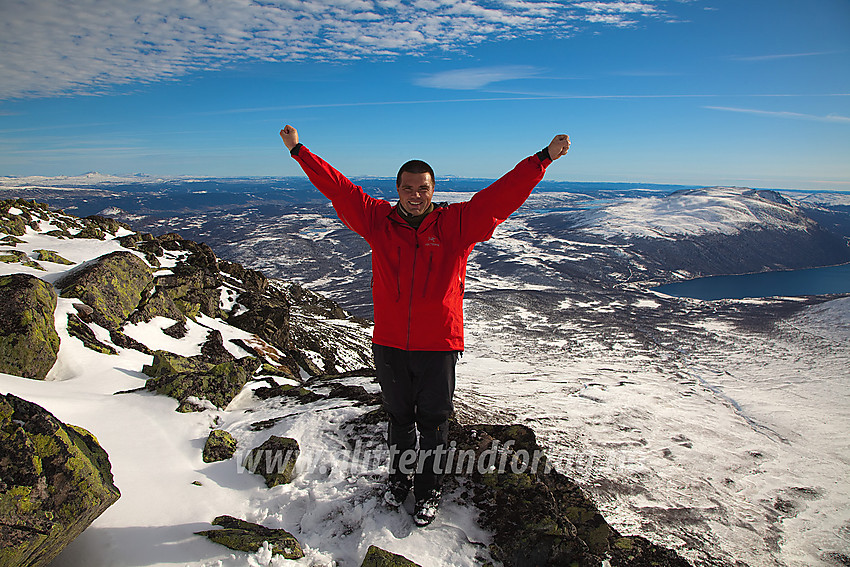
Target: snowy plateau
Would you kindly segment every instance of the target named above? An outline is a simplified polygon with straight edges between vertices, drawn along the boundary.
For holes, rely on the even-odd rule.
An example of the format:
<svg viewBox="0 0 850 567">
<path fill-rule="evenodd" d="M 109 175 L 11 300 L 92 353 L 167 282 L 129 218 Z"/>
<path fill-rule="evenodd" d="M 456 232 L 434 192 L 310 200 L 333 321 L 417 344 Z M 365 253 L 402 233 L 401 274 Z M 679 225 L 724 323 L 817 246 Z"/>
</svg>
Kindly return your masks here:
<svg viewBox="0 0 850 567">
<path fill-rule="evenodd" d="M 458 417 L 469 422 L 520 423 L 532 428 L 557 468 L 590 494 L 612 527 L 671 548 L 697 566 L 825 566 L 850 564 L 850 441 L 850 297 L 839 295 L 704 301 L 666 296 L 650 290 L 656 285 L 700 276 L 801 268 L 850 262 L 850 195 L 726 189 L 545 184 L 470 257 L 465 302 L 467 349 L 458 365 Z M 108 452 L 123 496 L 56 560 L 53 566 L 178 565 L 204 566 L 360 564 L 359 537 L 368 532 L 372 542 L 424 565 L 475 565 L 474 541 L 487 540 L 462 507 L 447 505 L 433 529 L 407 529 L 346 480 L 312 485 L 308 475 L 270 497 L 251 475 L 216 469 L 200 488 L 191 484 L 203 470 L 198 453 L 214 419 L 240 432 L 264 416 L 240 396 L 224 411 L 183 414 L 174 413 L 174 401 L 162 396 L 112 396 L 113 391 L 138 387 L 145 355 L 128 350 L 119 363 L 62 345 L 59 362 L 45 383 L 0 374 L 0 389 L 41 404 L 64 421 L 89 428 Z M 187 180 L 108 178 L 91 174 L 82 178 L 0 178 L 0 198 L 31 198 L 79 216 L 101 213 L 153 234 L 172 232 L 210 245 L 217 256 L 326 295 L 354 315 L 370 318 L 370 254 L 365 243 L 342 226 L 323 197 L 299 179 Z M 281 521 L 280 508 L 298 508 L 308 556 L 298 562 L 278 561 L 261 552 L 247 556 L 225 553 L 191 534 L 219 513 L 228 513 L 270 525 Z M 119 248 L 113 241 L 65 241 L 47 246 L 42 233 L 31 231 L 17 250 L 48 248 L 77 263 Z M 290 433 L 323 445 L 328 414 L 297 421 Z M 462 201 L 487 183 L 480 180 L 450 180 L 455 190 L 442 192 L 439 179 L 435 201 Z M 134 338 L 153 348 L 168 348 L 159 330 L 141 327 Z M 359 180 L 372 195 L 393 198 L 392 180 Z M 156 440 L 127 444 L 128 430 L 153 427 Z M 344 508 L 337 501 L 358 497 L 356 506 Z M 71 308 L 60 300 L 56 321 Z M 0 264 L 1 275 L 21 267 Z"/>
</svg>

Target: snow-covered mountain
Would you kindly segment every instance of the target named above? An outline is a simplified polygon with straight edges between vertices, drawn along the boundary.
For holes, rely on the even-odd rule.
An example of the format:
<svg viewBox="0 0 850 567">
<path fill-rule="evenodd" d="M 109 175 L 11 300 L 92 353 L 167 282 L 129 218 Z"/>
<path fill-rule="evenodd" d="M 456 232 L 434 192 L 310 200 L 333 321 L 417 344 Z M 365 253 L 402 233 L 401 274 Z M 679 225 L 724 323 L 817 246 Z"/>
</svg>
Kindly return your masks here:
<svg viewBox="0 0 850 567">
<path fill-rule="evenodd" d="M 684 567 L 685 560 L 639 536 L 624 535 L 609 526 L 579 488 L 556 470 L 551 471 L 531 429 L 470 422 L 487 414 L 459 400 L 465 422 L 452 425 L 452 440 L 474 466 L 451 474 L 438 520 L 426 529 L 415 528 L 408 510 L 393 510 L 382 504 L 387 462 L 378 389 L 370 365 L 369 323 L 351 316 L 330 301 L 296 284 L 267 280 L 262 274 L 216 258 L 208 246 L 174 235 L 140 234 L 104 217 L 81 219 L 22 200 L 0 202 L 0 291 L 4 298 L 18 297 L 7 290 L 21 282 L 38 282 L 52 299 L 39 300 L 39 313 L 52 304 L 49 321 L 33 322 L 34 304 L 3 305 L 0 362 L 0 391 L 3 395 L 0 508 L 3 564 L 21 540 L 36 545 L 47 530 L 57 530 L 59 515 L 40 508 L 53 489 L 38 463 L 58 460 L 43 426 L 36 427 L 30 405 L 25 417 L 16 413 L 22 399 L 42 407 L 61 421 L 84 429 L 86 438 L 106 449 L 119 499 L 53 560 L 52 566 L 161 565 L 222 566 L 253 565 L 357 565 L 380 547 L 428 566 L 516 565 L 565 563 Z M 266 447 L 284 440 L 298 448 L 295 472 L 278 485 Z M 263 536 L 247 549 L 209 525 L 253 525 Z M 297 539 L 278 555 L 271 546 L 269 529 L 285 529 Z M 30 372 L 30 354 L 41 346 L 51 360 L 42 373 Z M 225 436 L 238 450 L 218 459 L 207 446 Z M 199 536 L 200 532 L 242 551 L 232 552 Z M 16 460 L 35 464 L 21 475 Z M 16 313 L 21 322 L 5 320 L 7 313 Z M 9 406 L 5 394 L 17 396 Z M 21 348 L 24 338 L 34 346 Z M 38 526 L 29 522 L 37 512 Z"/>
<path fill-rule="evenodd" d="M 697 565 L 842 565 L 849 561 L 850 492 L 844 479 L 850 453 L 841 431 L 850 414 L 847 384 L 850 362 L 850 338 L 847 334 L 847 298 L 811 297 L 706 302 L 673 298 L 647 291 L 653 284 L 696 276 L 831 264 L 848 261 L 849 224 L 843 200 L 724 187 L 676 192 L 536 192 L 525 206 L 498 229 L 493 239 L 476 247 L 469 266 L 466 302 L 467 350 L 459 365 L 458 397 L 464 412 L 489 415 L 488 421 L 529 424 L 556 463 L 589 492 L 614 526 L 674 548 Z M 365 244 L 336 220 L 332 210 L 323 200 L 266 201 L 251 193 L 238 205 L 225 205 L 198 212 L 140 211 L 132 226 L 159 234 L 172 231 L 209 244 L 218 256 L 327 294 L 351 312 L 369 318 L 369 251 Z M 436 199 L 463 200 L 469 193 L 443 192 Z M 120 204 L 129 215 L 141 210 Z"/>
</svg>

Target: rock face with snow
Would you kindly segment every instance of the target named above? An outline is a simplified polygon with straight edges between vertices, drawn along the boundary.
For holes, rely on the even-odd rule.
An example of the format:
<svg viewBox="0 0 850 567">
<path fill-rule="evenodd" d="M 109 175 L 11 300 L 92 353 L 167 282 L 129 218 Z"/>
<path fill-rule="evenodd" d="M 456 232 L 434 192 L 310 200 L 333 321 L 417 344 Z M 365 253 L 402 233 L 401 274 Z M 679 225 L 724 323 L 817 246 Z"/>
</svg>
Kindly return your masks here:
<svg viewBox="0 0 850 567">
<path fill-rule="evenodd" d="M 93 309 L 93 320 L 102 327 L 109 329 L 119 328 L 139 304 L 143 294 L 151 285 L 153 278 L 150 268 L 143 260 L 130 252 L 118 251 L 100 257 L 91 263 L 71 272 L 56 282 L 56 287 L 60 288 L 62 297 L 77 298 Z"/>
<path fill-rule="evenodd" d="M 96 518 L 119 498 L 121 492 L 114 486 L 108 457 L 95 438 L 84 429 L 64 424 L 39 406 L 10 394 L 0 397 L 0 550 L 0 565 L 33 567 L 46 565 Z"/>
<path fill-rule="evenodd" d="M 60 342 L 54 324 L 54 312 L 57 300 L 53 287 L 38 278 L 24 274 L 14 274 L 0 277 L 0 371 L 29 378 L 43 379 L 55 362 Z"/>
</svg>

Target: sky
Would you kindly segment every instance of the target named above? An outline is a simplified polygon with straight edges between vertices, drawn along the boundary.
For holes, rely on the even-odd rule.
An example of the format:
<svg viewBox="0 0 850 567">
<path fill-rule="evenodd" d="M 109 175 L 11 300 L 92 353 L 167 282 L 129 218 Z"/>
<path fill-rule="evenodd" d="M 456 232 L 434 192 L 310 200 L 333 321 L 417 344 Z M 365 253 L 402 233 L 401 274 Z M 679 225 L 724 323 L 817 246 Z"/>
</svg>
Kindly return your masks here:
<svg viewBox="0 0 850 567">
<path fill-rule="evenodd" d="M 549 167 L 550 180 L 725 185 L 786 189 L 850 191 L 850 0 L 416 0 L 408 3 L 395 0 L 0 0 L 0 176 L 105 174 L 221 177 L 302 175 L 297 163 L 288 157 L 277 132 L 287 123 L 296 127 L 304 144 L 349 176 L 394 177 L 400 164 L 415 157 L 430 162 L 438 176 L 497 177 L 562 133 L 571 135 L 570 155 Z"/>
</svg>

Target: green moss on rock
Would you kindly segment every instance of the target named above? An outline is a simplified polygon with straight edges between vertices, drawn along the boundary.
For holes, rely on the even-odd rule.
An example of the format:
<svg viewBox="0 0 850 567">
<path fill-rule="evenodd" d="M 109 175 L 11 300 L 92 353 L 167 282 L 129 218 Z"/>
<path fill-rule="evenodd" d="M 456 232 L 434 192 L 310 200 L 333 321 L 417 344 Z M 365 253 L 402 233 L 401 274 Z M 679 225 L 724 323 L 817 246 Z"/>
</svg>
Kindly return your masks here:
<svg viewBox="0 0 850 567">
<path fill-rule="evenodd" d="M 0 494 L 0 565 L 42 566 L 47 564 L 100 514 L 120 497 L 120 492 L 114 485 L 108 457 L 92 435 L 82 428 L 65 425 L 44 409 L 10 394 L 0 397 L 0 460 L 3 490 Z"/>
<path fill-rule="evenodd" d="M 360 567 L 420 567 L 419 564 L 415 563 L 400 555 L 389 552 L 371 544 Z"/>
<path fill-rule="evenodd" d="M 57 298 L 52 286 L 35 277 L 23 273 L 0 277 L 0 371 L 28 378 L 43 379 L 55 362 L 59 350 L 60 342 L 54 323 L 54 314 Z"/>
<path fill-rule="evenodd" d="M 37 255 L 37 261 L 45 261 L 59 264 L 68 265 L 72 265 L 75 263 L 66 259 L 54 251 L 43 249 L 34 250 Z"/>
<path fill-rule="evenodd" d="M 204 536 L 214 542 L 225 546 L 233 550 L 252 553 L 258 551 L 266 542 L 270 546 L 272 553 L 276 555 L 281 555 L 285 558 L 294 560 L 304 557 L 304 553 L 298 540 L 290 533 L 283 529 L 272 529 L 264 526 L 228 516 L 219 516 L 213 520 L 212 524 L 224 528 L 217 530 L 208 530 L 195 533 Z"/>
<path fill-rule="evenodd" d="M 207 463 L 222 461 L 226 460 L 232 457 L 235 452 L 237 445 L 236 439 L 227 431 L 218 429 L 211 431 L 205 444 L 203 451 L 203 461 Z"/>
<path fill-rule="evenodd" d="M 118 251 L 100 257 L 81 268 L 73 271 L 56 282 L 56 287 L 62 289 L 61 297 L 77 298 L 94 309 L 93 320 L 100 325 L 108 329 L 120 328 L 130 314 L 139 305 L 142 295 L 152 283 L 153 276 L 147 264 L 132 252 Z"/>
</svg>

